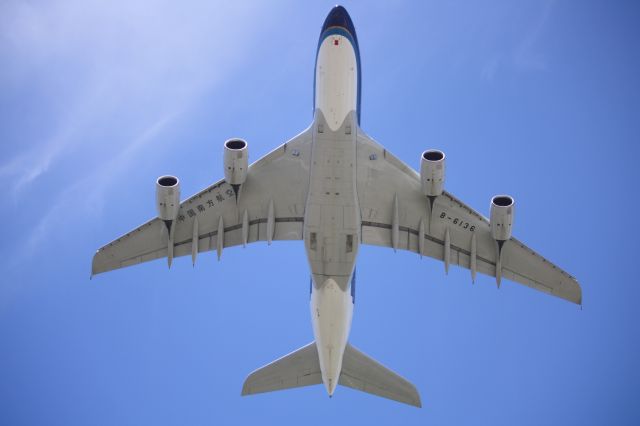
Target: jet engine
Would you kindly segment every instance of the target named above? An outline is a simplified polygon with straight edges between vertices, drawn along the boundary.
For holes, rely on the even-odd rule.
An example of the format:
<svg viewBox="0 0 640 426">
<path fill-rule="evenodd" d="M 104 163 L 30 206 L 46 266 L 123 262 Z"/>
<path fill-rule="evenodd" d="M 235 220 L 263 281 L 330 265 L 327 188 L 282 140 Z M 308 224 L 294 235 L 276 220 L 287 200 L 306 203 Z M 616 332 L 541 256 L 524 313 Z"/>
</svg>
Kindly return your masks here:
<svg viewBox="0 0 640 426">
<path fill-rule="evenodd" d="M 443 190 L 445 176 L 445 155 L 441 150 L 425 150 L 421 157 L 421 163 L 420 172 L 422 191 L 426 196 L 435 197 L 442 194 Z"/>
<path fill-rule="evenodd" d="M 244 140 L 235 138 L 227 140 L 224 144 L 224 174 L 226 182 L 233 186 L 238 186 L 244 183 L 246 179 L 248 171 L 248 143 Z"/>
<path fill-rule="evenodd" d="M 177 177 L 169 175 L 158 177 L 156 185 L 156 205 L 159 217 L 166 222 L 175 220 L 178 214 L 180 203 L 180 184 Z"/>
<path fill-rule="evenodd" d="M 498 241 L 505 241 L 511 238 L 514 210 L 514 199 L 508 195 L 498 195 L 493 197 L 491 201 L 490 220 L 491 233 L 493 238 Z"/>
</svg>

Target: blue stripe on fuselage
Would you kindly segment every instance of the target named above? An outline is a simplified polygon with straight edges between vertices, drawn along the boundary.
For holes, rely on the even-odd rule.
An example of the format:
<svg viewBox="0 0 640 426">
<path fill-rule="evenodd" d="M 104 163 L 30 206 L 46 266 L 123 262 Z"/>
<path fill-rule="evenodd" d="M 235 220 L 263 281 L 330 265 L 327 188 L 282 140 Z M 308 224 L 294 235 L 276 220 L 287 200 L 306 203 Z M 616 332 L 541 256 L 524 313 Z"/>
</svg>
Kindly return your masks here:
<svg viewBox="0 0 640 426">
<path fill-rule="evenodd" d="M 356 58 L 357 74 L 357 96 L 356 113 L 358 121 L 358 125 L 360 125 L 360 115 L 361 93 L 361 70 L 359 49 L 357 39 L 353 37 L 349 31 L 342 27 L 330 27 L 321 33 L 317 47 L 315 64 L 314 69 L 314 84 L 313 107 L 315 110 L 315 103 L 316 95 L 315 91 L 316 87 L 316 82 L 317 62 L 319 50 L 324 40 L 331 35 L 341 35 L 348 39 L 354 49 Z"/>
<path fill-rule="evenodd" d="M 355 304 L 356 286 L 356 269 L 354 266 L 354 269 L 351 280 L 351 287 L 350 291 L 352 298 L 352 303 Z"/>
</svg>

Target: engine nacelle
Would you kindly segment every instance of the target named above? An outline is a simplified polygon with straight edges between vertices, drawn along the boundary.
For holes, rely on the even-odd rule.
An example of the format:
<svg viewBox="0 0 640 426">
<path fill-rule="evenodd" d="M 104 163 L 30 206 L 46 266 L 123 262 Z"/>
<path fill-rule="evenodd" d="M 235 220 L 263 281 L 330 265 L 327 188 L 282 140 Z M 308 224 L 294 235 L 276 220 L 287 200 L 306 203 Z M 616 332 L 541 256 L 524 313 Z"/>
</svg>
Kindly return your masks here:
<svg viewBox="0 0 640 426">
<path fill-rule="evenodd" d="M 248 171 L 248 143 L 244 140 L 235 138 L 227 140 L 224 144 L 224 174 L 226 182 L 232 185 L 240 185 L 244 183 L 246 179 Z"/>
<path fill-rule="evenodd" d="M 180 184 L 177 177 L 169 175 L 158 177 L 156 185 L 156 205 L 159 217 L 165 221 L 172 221 L 176 219 L 180 206 Z"/>
<path fill-rule="evenodd" d="M 491 233 L 493 238 L 498 241 L 505 241 L 511 238 L 514 213 L 514 199 L 508 195 L 498 195 L 493 197 L 491 201 L 490 220 Z"/>
<path fill-rule="evenodd" d="M 445 153 L 439 150 L 428 150 L 423 152 L 421 159 L 421 164 L 420 171 L 422 191 L 424 195 L 432 197 L 441 195 L 443 191 L 445 175 Z"/>
</svg>

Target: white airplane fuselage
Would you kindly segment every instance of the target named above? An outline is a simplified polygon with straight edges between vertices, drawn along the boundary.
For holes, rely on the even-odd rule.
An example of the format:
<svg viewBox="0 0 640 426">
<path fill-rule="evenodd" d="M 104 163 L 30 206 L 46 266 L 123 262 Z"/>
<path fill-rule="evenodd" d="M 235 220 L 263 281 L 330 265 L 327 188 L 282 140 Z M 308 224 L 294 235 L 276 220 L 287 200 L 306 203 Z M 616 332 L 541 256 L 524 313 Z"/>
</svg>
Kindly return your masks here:
<svg viewBox="0 0 640 426">
<path fill-rule="evenodd" d="M 333 394 L 341 372 L 343 356 L 350 332 L 355 292 L 352 281 L 360 239 L 360 211 L 356 188 L 356 138 L 359 122 L 359 52 L 355 33 L 349 19 L 349 25 L 334 25 L 326 21 L 319 40 L 315 72 L 314 113 L 310 182 L 304 221 L 304 241 L 312 275 L 310 308 L 323 382 L 329 395 Z"/>
</svg>

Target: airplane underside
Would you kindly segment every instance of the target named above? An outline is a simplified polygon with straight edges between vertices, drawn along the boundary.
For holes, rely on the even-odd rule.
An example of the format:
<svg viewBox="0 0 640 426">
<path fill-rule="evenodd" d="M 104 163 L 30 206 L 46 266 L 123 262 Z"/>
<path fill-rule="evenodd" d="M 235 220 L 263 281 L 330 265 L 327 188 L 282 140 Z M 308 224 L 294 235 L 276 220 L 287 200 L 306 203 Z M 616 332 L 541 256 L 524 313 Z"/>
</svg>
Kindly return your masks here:
<svg viewBox="0 0 640 426">
<path fill-rule="evenodd" d="M 360 245 L 373 245 L 408 251 L 443 262 L 446 273 L 452 264 L 469 270 L 473 282 L 478 273 L 494 277 L 498 288 L 504 278 L 578 304 L 582 303 L 581 289 L 576 279 L 511 236 L 515 209 L 515 200 L 507 195 L 497 195 L 491 199 L 489 220 L 445 190 L 445 154 L 432 148 L 421 153 L 419 173 L 397 158 L 387 149 L 366 135 L 360 127 L 361 70 L 358 42 L 351 18 L 343 7 L 337 5 L 329 13 L 322 27 L 316 54 L 313 122 L 307 129 L 250 165 L 248 161 L 248 143 L 241 139 L 229 139 L 224 144 L 223 158 L 224 178 L 185 200 L 180 201 L 180 182 L 176 176 L 161 176 L 156 183 L 156 205 L 158 216 L 99 249 L 93 258 L 92 275 L 165 257 L 170 268 L 175 257 L 190 256 L 194 265 L 200 252 L 215 251 L 219 261 L 225 248 L 262 241 L 303 240 L 312 276 L 310 306 L 314 338 L 313 342 L 251 373 L 243 385 L 242 394 L 246 395 L 311 385 L 323 384 L 330 397 L 340 385 L 419 407 L 422 401 L 414 385 L 358 350 L 348 342 L 355 300 L 355 264 Z"/>
</svg>

